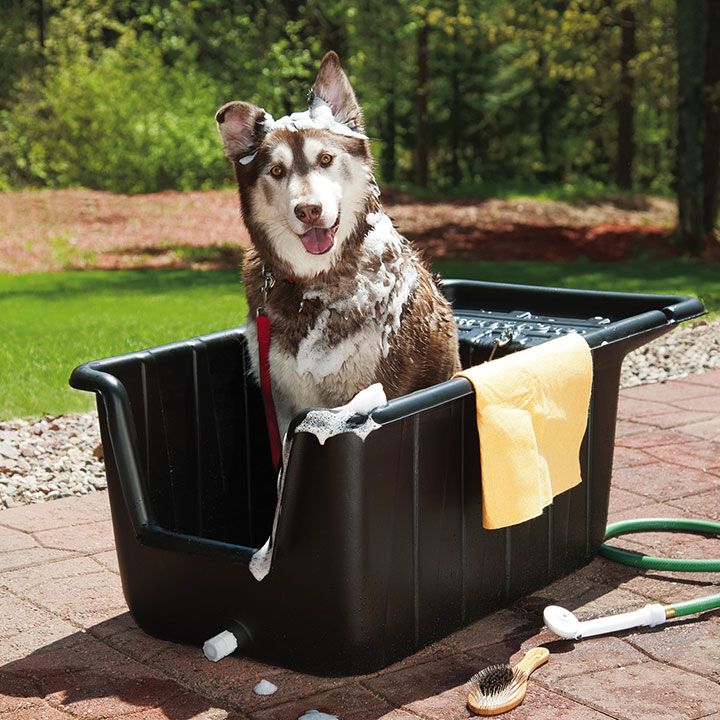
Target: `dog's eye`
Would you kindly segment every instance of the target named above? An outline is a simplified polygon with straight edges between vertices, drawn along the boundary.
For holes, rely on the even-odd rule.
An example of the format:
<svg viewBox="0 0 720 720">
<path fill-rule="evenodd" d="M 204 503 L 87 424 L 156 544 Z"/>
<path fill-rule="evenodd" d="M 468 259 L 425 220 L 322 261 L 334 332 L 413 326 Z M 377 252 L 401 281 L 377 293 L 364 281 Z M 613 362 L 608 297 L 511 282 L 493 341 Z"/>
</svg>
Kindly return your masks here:
<svg viewBox="0 0 720 720">
<path fill-rule="evenodd" d="M 280 178 L 283 176 L 284 172 L 284 168 L 280 165 L 274 165 L 270 170 L 270 174 L 275 178 Z"/>
<path fill-rule="evenodd" d="M 328 153 L 322 153 L 319 158 L 319 163 L 321 167 L 327 167 L 331 164 L 333 160 L 333 156 Z"/>
</svg>

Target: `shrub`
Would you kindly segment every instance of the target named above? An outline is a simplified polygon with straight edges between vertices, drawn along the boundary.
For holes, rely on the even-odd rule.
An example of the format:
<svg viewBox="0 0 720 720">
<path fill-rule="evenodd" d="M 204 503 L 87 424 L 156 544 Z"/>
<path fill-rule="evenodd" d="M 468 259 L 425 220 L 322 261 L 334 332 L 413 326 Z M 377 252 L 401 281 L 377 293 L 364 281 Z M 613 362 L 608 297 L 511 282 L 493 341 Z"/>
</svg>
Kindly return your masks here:
<svg viewBox="0 0 720 720">
<path fill-rule="evenodd" d="M 217 185 L 227 178 L 228 172 L 217 135 L 213 115 L 224 93 L 194 67 L 164 65 L 159 51 L 127 31 L 113 48 L 105 49 L 95 61 L 86 56 L 77 57 L 67 64 L 52 69 L 41 84 L 27 81 L 19 90 L 19 100 L 0 116 L 0 185 L 84 186 L 124 193 L 150 192 L 168 188 L 183 190 Z"/>
</svg>

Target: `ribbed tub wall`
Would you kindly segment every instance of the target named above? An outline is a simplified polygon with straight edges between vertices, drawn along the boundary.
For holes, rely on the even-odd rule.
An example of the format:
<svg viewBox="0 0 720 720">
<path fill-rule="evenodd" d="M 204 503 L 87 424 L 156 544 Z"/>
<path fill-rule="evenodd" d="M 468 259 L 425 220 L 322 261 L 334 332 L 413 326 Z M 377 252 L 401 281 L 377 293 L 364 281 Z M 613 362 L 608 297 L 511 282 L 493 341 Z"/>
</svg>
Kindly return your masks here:
<svg viewBox="0 0 720 720">
<path fill-rule="evenodd" d="M 146 487 L 157 522 L 166 529 L 248 546 L 261 546 L 270 531 L 275 499 L 275 485 L 269 460 L 259 393 L 248 376 L 248 360 L 242 335 L 209 343 L 197 338 L 187 345 L 146 352 L 109 370 L 126 386 L 138 435 L 139 448 Z"/>
<path fill-rule="evenodd" d="M 354 635 L 360 647 L 365 636 L 367 644 L 377 648 L 377 635 L 384 637 L 385 661 L 390 661 L 399 648 L 420 647 L 500 605 L 505 591 L 505 566 L 504 559 L 506 531 L 485 531 L 482 527 L 480 471 L 473 396 L 468 396 L 387 424 L 367 438 L 362 456 L 362 483 L 357 490 L 357 551 L 348 557 L 351 578 L 357 579 L 354 602 L 348 596 L 346 604 L 357 607 Z"/>
<path fill-rule="evenodd" d="M 413 486 L 414 578 L 416 628 L 417 645 L 423 645 L 460 624 L 467 611 L 468 553 L 467 535 L 468 501 L 462 470 L 466 455 L 467 427 L 464 417 L 468 404 L 463 401 L 454 401 L 418 414 L 412 418 L 412 482 Z M 487 587 L 477 588 L 481 595 L 486 593 Z"/>
</svg>

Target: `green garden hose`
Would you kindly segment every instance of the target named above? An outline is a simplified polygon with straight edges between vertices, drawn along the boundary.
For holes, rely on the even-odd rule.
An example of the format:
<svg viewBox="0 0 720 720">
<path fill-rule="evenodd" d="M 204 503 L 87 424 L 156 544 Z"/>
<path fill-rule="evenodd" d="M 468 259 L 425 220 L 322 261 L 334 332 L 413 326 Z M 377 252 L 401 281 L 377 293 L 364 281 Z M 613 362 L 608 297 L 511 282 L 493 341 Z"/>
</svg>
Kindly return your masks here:
<svg viewBox="0 0 720 720">
<path fill-rule="evenodd" d="M 684 559 L 653 557 L 609 546 L 605 543 L 600 546 L 599 552 L 602 556 L 619 563 L 642 569 L 693 572 L 720 572 L 720 558 L 706 559 Z M 630 533 L 656 531 L 681 532 L 708 535 L 720 535 L 720 523 L 705 520 L 662 518 L 650 518 L 621 521 L 609 524 L 606 529 L 604 540 Z M 668 618 L 698 613 L 720 607 L 720 593 L 687 601 L 672 604 L 665 607 Z"/>
<path fill-rule="evenodd" d="M 583 621 L 579 620 L 571 611 L 556 605 L 546 606 L 543 615 L 546 626 L 559 637 L 575 640 L 644 626 L 655 627 L 673 618 L 707 611 L 720 607 L 720 593 L 665 606 L 654 602 L 634 611 Z M 600 547 L 599 551 L 602 556 L 622 564 L 644 569 L 696 572 L 720 572 L 720 559 L 680 559 L 655 557 L 612 547 L 604 543 Z M 604 541 L 628 533 L 655 531 L 664 531 L 720 535 L 720 523 L 700 520 L 652 518 L 621 521 L 607 525 Z"/>
</svg>

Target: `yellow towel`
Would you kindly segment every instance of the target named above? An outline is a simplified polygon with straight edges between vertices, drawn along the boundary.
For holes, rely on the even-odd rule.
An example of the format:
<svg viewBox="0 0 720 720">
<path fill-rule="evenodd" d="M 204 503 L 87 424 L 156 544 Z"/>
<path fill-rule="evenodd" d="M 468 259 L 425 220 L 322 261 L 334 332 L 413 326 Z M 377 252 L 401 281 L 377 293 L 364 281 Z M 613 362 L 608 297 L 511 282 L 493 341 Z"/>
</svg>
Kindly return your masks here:
<svg viewBox="0 0 720 720">
<path fill-rule="evenodd" d="M 480 448 L 483 507 L 483 527 L 492 529 L 510 526 L 540 515 L 554 497 L 581 482 L 579 452 L 586 427 L 592 380 L 592 357 L 586 341 L 579 334 L 573 333 L 548 342 L 460 372 L 456 376 L 466 377 L 474 385 Z"/>
</svg>

